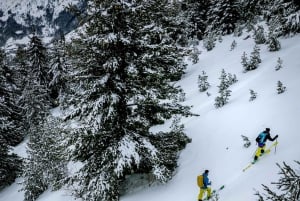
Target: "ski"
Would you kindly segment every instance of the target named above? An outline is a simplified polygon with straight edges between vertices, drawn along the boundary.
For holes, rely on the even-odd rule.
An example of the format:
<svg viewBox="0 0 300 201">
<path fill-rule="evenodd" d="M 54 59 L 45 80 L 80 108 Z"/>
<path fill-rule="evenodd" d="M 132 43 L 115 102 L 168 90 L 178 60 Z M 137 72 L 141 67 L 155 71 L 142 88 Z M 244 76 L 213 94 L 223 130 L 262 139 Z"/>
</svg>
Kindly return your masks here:
<svg viewBox="0 0 300 201">
<path fill-rule="evenodd" d="M 270 153 L 272 148 L 277 146 L 278 145 L 278 141 L 276 139 L 276 142 L 272 143 L 271 146 L 266 149 L 265 152 L 261 157 Z M 254 165 L 258 160 L 258 159 L 255 161 L 253 161 L 246 166 L 243 170 L 243 172 L 244 172 L 251 167 L 253 166 L 251 165 Z"/>
<path fill-rule="evenodd" d="M 206 197 L 202 200 L 209 200 L 220 191 L 223 189 L 224 189 L 225 185 L 223 185 L 216 190 L 214 190 L 211 192 L 211 196 L 210 197 Z"/>
</svg>

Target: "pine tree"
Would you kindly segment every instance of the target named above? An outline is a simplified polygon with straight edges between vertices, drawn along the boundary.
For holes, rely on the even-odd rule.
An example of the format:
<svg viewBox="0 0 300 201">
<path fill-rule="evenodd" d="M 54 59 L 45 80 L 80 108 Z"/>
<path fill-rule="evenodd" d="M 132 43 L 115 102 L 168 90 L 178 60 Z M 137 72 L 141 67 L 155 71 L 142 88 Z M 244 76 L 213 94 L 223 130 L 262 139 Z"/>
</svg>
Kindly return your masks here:
<svg viewBox="0 0 300 201">
<path fill-rule="evenodd" d="M 227 89 L 219 92 L 219 97 L 218 95 L 215 99 L 215 104 L 214 104 L 216 108 L 218 108 L 222 107 L 226 104 L 228 103 L 229 98 L 231 95 L 231 90 Z"/>
<path fill-rule="evenodd" d="M 233 34 L 235 37 L 240 37 L 243 33 L 243 29 L 241 25 L 239 24 L 241 23 L 236 23 L 235 28 Z"/>
<path fill-rule="evenodd" d="M 277 51 L 281 49 L 281 45 L 279 41 L 276 36 L 272 33 L 270 31 L 267 42 L 269 51 Z"/>
<path fill-rule="evenodd" d="M 199 59 L 199 54 L 200 56 L 201 51 L 199 51 L 199 49 L 195 46 L 194 46 L 192 51 L 190 55 L 190 59 L 192 60 L 193 64 L 194 64 L 198 63 Z"/>
<path fill-rule="evenodd" d="M 219 90 L 219 97 L 218 95 L 215 99 L 215 104 L 214 104 L 216 108 L 218 108 L 222 107 L 227 103 L 228 103 L 229 98 L 231 95 L 231 90 L 228 89 L 230 85 L 230 81 L 229 83 L 228 80 L 227 74 L 224 69 L 222 69 L 220 78 L 220 85 L 218 86 Z"/>
<path fill-rule="evenodd" d="M 266 41 L 266 39 L 263 26 L 260 26 L 260 24 L 257 28 L 256 30 L 255 28 L 254 35 L 254 40 L 257 45 L 262 44 L 264 44 Z"/>
<path fill-rule="evenodd" d="M 19 46 L 13 59 L 13 62 L 12 62 L 15 69 L 14 80 L 16 81 L 17 89 L 18 87 L 18 92 L 16 92 L 20 95 L 25 87 L 26 83 L 26 77 L 28 76 L 29 68 L 28 63 L 27 52 L 25 48 L 21 46 Z"/>
<path fill-rule="evenodd" d="M 242 138 L 244 142 L 244 145 L 242 145 L 246 148 L 250 147 L 251 145 L 251 143 L 248 137 L 243 135 L 241 135 Z"/>
<path fill-rule="evenodd" d="M 45 178 L 47 169 L 44 167 L 45 160 L 50 159 L 45 157 L 46 149 L 50 148 L 50 145 L 43 144 L 46 137 L 42 134 L 49 134 L 50 130 L 55 131 L 55 129 L 44 130 L 44 124 L 49 113 L 49 109 L 51 108 L 51 101 L 49 89 L 48 87 L 50 79 L 48 74 L 49 70 L 47 63 L 46 49 L 42 43 L 41 39 L 35 35 L 31 39 L 27 52 L 28 54 L 28 64 L 31 68 L 27 68 L 27 73 L 26 81 L 19 104 L 23 107 L 23 113 L 26 118 L 27 128 L 27 134 L 29 140 L 27 144 L 28 148 L 28 157 L 25 161 L 23 178 L 24 176 L 24 182 L 23 189 L 25 192 L 25 201 L 33 201 L 48 188 L 49 184 Z"/>
<path fill-rule="evenodd" d="M 222 69 L 221 71 L 221 75 L 219 79 L 220 81 L 220 85 L 218 86 L 219 90 L 219 92 L 229 88 L 230 84 L 231 84 L 228 79 L 228 75 L 225 70 L 226 69 Z"/>
<path fill-rule="evenodd" d="M 198 78 L 198 87 L 200 92 L 202 92 L 206 91 L 209 87 L 210 85 L 207 80 L 208 78 L 208 76 L 207 76 L 205 71 L 202 71 L 202 75 L 199 75 Z"/>
<path fill-rule="evenodd" d="M 228 73 L 227 76 L 227 81 L 229 85 L 233 85 L 234 83 L 238 82 L 237 76 L 234 74 L 233 75 L 230 73 Z"/>
<path fill-rule="evenodd" d="M 176 95 L 175 94 L 174 99 L 179 102 L 184 102 L 185 100 L 186 95 L 184 91 L 181 89 L 180 88 L 178 95 Z"/>
<path fill-rule="evenodd" d="M 277 64 L 275 68 L 276 71 L 280 70 L 282 67 L 283 62 L 280 57 L 278 57 Z"/>
<path fill-rule="evenodd" d="M 30 40 L 29 47 L 27 51 L 28 53 L 28 59 L 30 63 L 31 66 L 30 73 L 34 74 L 37 82 L 39 85 L 43 85 L 47 86 L 49 84 L 49 80 L 50 80 L 48 72 L 49 72 L 49 69 L 47 65 L 47 55 L 46 57 L 47 52 L 46 48 L 43 44 L 41 39 L 37 36 L 33 35 Z"/>
<path fill-rule="evenodd" d="M 212 32 L 210 31 L 214 31 L 222 35 L 230 34 L 233 33 L 236 27 L 236 24 L 240 18 L 240 6 L 239 1 L 235 0 L 213 0 L 208 13 L 208 17 L 207 24 L 211 25 L 206 29 L 206 34 Z"/>
<path fill-rule="evenodd" d="M 260 53 L 260 49 L 258 45 L 255 45 L 252 52 L 251 53 L 250 59 L 249 62 L 246 54 L 245 52 L 244 52 L 241 58 L 242 58 L 242 62 L 241 62 L 245 72 L 253 70 L 255 70 L 261 62 Z"/>
<path fill-rule="evenodd" d="M 19 102 L 22 107 L 23 112 L 23 116 L 26 117 L 26 124 L 29 126 L 33 126 L 41 121 L 47 116 L 49 112 L 48 110 L 51 106 L 51 99 L 49 95 L 49 87 L 48 89 L 49 82 L 49 78 L 48 74 L 49 70 L 47 64 L 46 53 L 46 49 L 42 43 L 41 39 L 35 35 L 31 39 L 27 52 L 28 60 L 28 65 L 30 68 L 26 69 L 27 73 L 27 77 L 25 79 L 25 85 Z"/>
<path fill-rule="evenodd" d="M 262 196 L 258 191 L 256 194 L 259 198 L 262 201 L 266 200 L 264 199 L 265 197 L 267 201 L 268 200 L 277 201 L 298 201 L 300 198 L 300 176 L 295 169 L 283 162 L 283 166 L 280 166 L 277 162 L 277 166 L 281 169 L 280 170 L 279 174 L 281 175 L 280 179 L 276 182 L 271 183 L 276 185 L 278 190 L 282 193 L 280 195 L 276 194 L 279 193 L 272 190 L 267 186 L 263 184 L 262 185 L 264 188 L 265 193 Z M 299 165 L 300 165 L 300 161 L 294 161 Z"/>
<path fill-rule="evenodd" d="M 265 6 L 264 5 L 262 0 L 254 0 L 250 1 L 246 0 L 240 0 L 241 14 L 241 21 L 248 23 L 246 24 L 252 23 L 250 24 L 257 22 L 257 18 L 262 15 L 262 12 Z"/>
<path fill-rule="evenodd" d="M 216 40 L 216 33 L 212 31 L 213 32 L 209 32 L 204 38 L 203 41 L 203 45 L 206 49 L 207 51 L 211 51 L 215 46 L 217 38 Z"/>
<path fill-rule="evenodd" d="M 43 192 L 49 188 L 52 190 L 57 190 L 62 187 L 63 181 L 66 176 L 66 166 L 65 149 L 64 151 L 65 145 L 61 143 L 63 143 L 63 132 L 60 126 L 60 122 L 50 117 L 43 123 L 39 123 L 41 124 L 32 128 L 29 137 L 29 141 L 27 145 L 27 150 L 28 158 L 26 158 L 25 162 L 23 175 L 24 179 L 23 184 L 23 189 L 25 197 L 24 200 L 27 201 L 33 201 L 37 199 Z"/>
<path fill-rule="evenodd" d="M 248 69 L 246 70 L 250 71 L 248 70 L 253 70 L 257 68 L 258 68 L 258 66 L 261 62 L 260 53 L 260 49 L 258 45 L 255 45 L 253 49 L 253 52 L 251 52 L 250 61 L 249 66 L 248 64 Z"/>
<path fill-rule="evenodd" d="M 280 94 L 285 92 L 286 91 L 286 87 L 284 86 L 283 85 L 281 81 L 278 81 L 277 84 L 277 93 Z"/>
<path fill-rule="evenodd" d="M 9 68 L 7 64 L 7 60 L 5 52 L 0 48 L 0 118 L 1 122 L 0 127 L 0 134 L 6 141 L 9 145 L 14 146 L 18 144 L 23 140 L 22 123 L 22 116 L 20 115 L 21 109 L 17 104 L 16 86 L 15 82 L 13 78 L 13 70 Z"/>
<path fill-rule="evenodd" d="M 185 11 L 187 16 L 188 21 L 190 24 L 190 28 L 191 38 L 195 37 L 199 40 L 201 40 L 204 38 L 206 27 L 207 29 L 207 14 L 210 7 L 211 1 L 201 0 L 187 0 L 184 2 L 186 7 Z"/>
<path fill-rule="evenodd" d="M 65 88 L 66 76 L 67 72 L 66 49 L 65 39 L 62 35 L 61 38 L 53 42 L 53 47 L 51 48 L 50 57 L 50 70 L 49 72 L 51 76 L 50 77 L 52 78 L 49 83 L 50 90 L 50 94 L 51 98 L 55 100 L 55 105 L 57 105 L 59 101 L 57 99 L 62 96 L 62 92 Z"/>
<path fill-rule="evenodd" d="M 73 79 L 69 81 L 68 85 L 72 85 L 73 93 L 68 95 L 72 103 L 66 111 L 66 120 L 79 120 L 80 126 L 69 134 L 67 140 L 72 148 L 72 160 L 82 162 L 82 168 L 69 178 L 70 185 L 74 185 L 76 195 L 84 200 L 90 200 L 115 201 L 119 200 L 119 183 L 128 175 L 135 173 L 144 173 L 153 175 L 155 179 L 161 182 L 166 182 L 171 178 L 176 166 L 178 152 L 190 141 L 181 129 L 162 132 L 155 134 L 151 133 L 149 128 L 155 125 L 160 124 L 174 115 L 190 115 L 189 108 L 182 106 L 174 100 L 174 95 L 178 94 L 180 88 L 174 86 L 171 82 L 180 79 L 184 71 L 183 57 L 187 52 L 177 44 L 177 33 L 182 33 L 181 24 L 173 21 L 175 17 L 174 7 L 165 1 L 154 0 L 140 1 L 101 1 L 95 0 L 90 2 L 88 21 L 86 25 L 86 31 L 81 32 L 81 38 L 74 39 L 70 53 L 74 70 L 72 75 Z"/>
<path fill-rule="evenodd" d="M 232 41 L 230 51 L 234 50 L 237 45 L 236 41 L 234 39 L 233 42 Z"/>
<path fill-rule="evenodd" d="M 252 101 L 256 99 L 257 98 L 257 94 L 254 90 L 250 89 L 250 97 L 249 101 Z"/>
<path fill-rule="evenodd" d="M 249 63 L 248 58 L 246 52 L 243 52 L 243 54 L 241 58 L 242 62 L 241 60 L 241 63 L 244 69 L 244 72 L 247 72 L 249 68 L 248 65 L 249 67 Z"/>
<path fill-rule="evenodd" d="M 1 132 L 0 134 L 0 182 L 0 190 L 9 185 L 13 183 L 17 177 L 21 172 L 22 166 L 22 162 L 20 158 L 15 154 L 8 153 L 10 152 L 9 146 L 6 141 L 3 137 Z"/>
</svg>

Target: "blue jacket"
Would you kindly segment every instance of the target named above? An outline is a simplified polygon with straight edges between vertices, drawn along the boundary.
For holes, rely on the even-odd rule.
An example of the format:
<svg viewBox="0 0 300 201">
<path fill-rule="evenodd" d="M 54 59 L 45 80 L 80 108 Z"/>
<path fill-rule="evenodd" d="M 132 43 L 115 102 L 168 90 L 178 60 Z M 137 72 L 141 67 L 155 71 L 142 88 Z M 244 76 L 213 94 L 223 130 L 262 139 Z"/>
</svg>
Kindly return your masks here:
<svg viewBox="0 0 300 201">
<path fill-rule="evenodd" d="M 203 188 L 207 188 L 208 185 L 211 185 L 211 182 L 209 181 L 208 174 L 204 173 L 203 174 L 203 186 L 204 184 Z"/>
<path fill-rule="evenodd" d="M 269 132 L 263 131 L 263 133 L 262 131 L 256 139 L 256 143 L 257 142 L 259 147 L 261 147 L 265 146 L 265 144 L 267 140 L 274 141 L 276 138 L 277 140 L 278 135 L 276 135 L 273 139 L 271 136 Z"/>
</svg>

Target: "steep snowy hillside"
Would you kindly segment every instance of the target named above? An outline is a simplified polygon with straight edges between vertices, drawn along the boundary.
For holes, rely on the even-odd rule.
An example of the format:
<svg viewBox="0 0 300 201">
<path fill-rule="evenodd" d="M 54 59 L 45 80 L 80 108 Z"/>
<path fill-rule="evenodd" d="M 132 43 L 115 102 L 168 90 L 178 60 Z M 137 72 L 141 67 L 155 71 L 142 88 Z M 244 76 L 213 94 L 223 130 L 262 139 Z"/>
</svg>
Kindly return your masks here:
<svg viewBox="0 0 300 201">
<path fill-rule="evenodd" d="M 52 37 L 61 32 L 65 33 L 73 30 L 76 25 L 76 22 L 73 15 L 66 10 L 66 8 L 69 4 L 78 5 L 81 7 L 84 7 L 82 0 L 45 0 L 35 1 L 15 0 L 13 1 L 0 1 L 0 46 L 4 45 L 7 41 L 12 42 L 13 40 L 20 39 L 29 34 L 33 32 L 33 29 L 44 36 L 50 36 Z"/>
<path fill-rule="evenodd" d="M 252 201 L 259 199 L 254 195 L 256 191 L 263 192 L 261 184 L 265 184 L 276 190 L 275 186 L 270 182 L 276 182 L 281 175 L 278 175 L 279 169 L 276 164 L 285 162 L 293 167 L 300 175 L 300 169 L 293 160 L 300 160 L 299 137 L 299 117 L 300 105 L 298 101 L 300 97 L 299 89 L 300 83 L 300 61 L 298 57 L 300 50 L 300 34 L 290 38 L 280 38 L 281 46 L 280 51 L 269 52 L 266 45 L 260 45 L 260 57 L 262 61 L 256 70 L 245 73 L 241 63 L 241 57 L 244 51 L 249 56 L 253 50 L 255 44 L 251 34 L 246 32 L 240 37 L 227 36 L 222 38 L 222 42 L 216 42 L 216 47 L 211 51 L 207 52 L 200 43 L 198 47 L 201 52 L 198 64 L 192 64 L 190 61 L 184 78 L 177 84 L 182 86 L 186 94 L 186 99 L 184 104 L 193 106 L 192 111 L 200 115 L 193 117 L 182 119 L 188 135 L 193 140 L 181 153 L 177 170 L 173 179 L 165 185 L 156 185 L 130 192 L 121 197 L 121 201 L 196 201 L 199 190 L 196 183 L 196 177 L 206 169 L 210 170 L 209 177 L 212 181 L 212 188 L 216 189 L 225 184 L 225 188 L 219 192 L 219 201 Z M 253 154 L 256 148 L 255 139 L 258 133 L 267 127 L 271 128 L 271 136 L 279 135 L 277 147 L 268 155 L 260 160 L 245 172 L 241 171 L 253 158 Z M 220 108 L 215 108 L 215 99 L 218 95 L 218 87 L 222 70 L 237 76 L 238 82 L 230 86 L 231 94 L 227 104 Z M 14 184 L 0 192 L 0 201 L 23 201 L 25 192 L 17 191 L 23 187 L 17 183 L 23 178 L 19 178 Z M 38 201 L 75 201 L 74 197 L 70 196 L 70 190 L 65 189 L 55 192 L 48 191 L 41 195 Z M 198 85 L 198 76 L 202 74 L 202 70 L 206 72 L 210 86 L 208 90 L 209 95 L 205 92 L 199 92 Z M 14 151 L 24 157 L 26 143 L 23 143 Z M 282 82 L 286 89 L 284 93 L 278 94 L 277 87 L 278 80 Z M 245 148 L 241 135 L 247 136 L 252 143 L 249 148 Z M 249 102 L 250 95 L 249 88 L 257 92 L 257 98 Z M 281 70 L 275 70 L 279 56 L 283 62 Z M 236 47 L 231 50 L 232 41 L 236 41 Z M 169 125 L 152 128 L 158 130 L 163 129 Z M 268 141 L 267 145 L 272 144 Z"/>
<path fill-rule="evenodd" d="M 266 45 L 260 45 L 260 55 L 262 62 L 256 70 L 245 73 L 241 63 L 241 57 L 244 51 L 249 56 L 255 44 L 252 37 L 246 39 L 250 33 L 245 33 L 240 37 L 225 36 L 221 43 L 216 43 L 216 48 L 208 52 L 199 46 L 202 52 L 198 63 L 189 65 L 186 76 L 179 84 L 183 87 L 186 93 L 186 105 L 193 105 L 193 111 L 201 116 L 183 120 L 186 127 L 186 131 L 193 141 L 181 154 L 178 171 L 172 181 L 165 185 L 152 187 L 143 191 L 135 192 L 123 197 L 122 201 L 155 201 L 159 200 L 170 201 L 196 201 L 199 192 L 196 181 L 197 174 L 202 174 L 205 169 L 209 169 L 213 189 L 217 189 L 223 185 L 226 187 L 219 193 L 219 201 L 253 201 L 259 199 L 254 194 L 258 191 L 263 192 L 261 183 L 267 185 L 276 190 L 276 186 L 270 184 L 279 180 L 279 169 L 276 165 L 285 162 L 295 168 L 299 176 L 300 170 L 294 160 L 299 160 L 300 150 L 297 142 L 300 138 L 298 130 L 298 123 L 300 107 L 296 100 L 300 98 L 299 88 L 300 84 L 300 61 L 297 56 L 300 49 L 300 35 L 290 38 L 280 38 L 282 49 L 276 52 L 269 52 Z M 246 171 L 242 171 L 253 159 L 256 148 L 255 137 L 267 127 L 271 127 L 271 136 L 279 135 L 277 148 Z M 222 69 L 237 76 L 238 81 L 229 88 L 232 92 L 228 103 L 224 107 L 216 109 L 214 105 L 216 96 L 218 96 L 218 87 Z M 209 96 L 204 92 L 200 93 L 197 86 L 198 76 L 206 72 L 210 86 L 208 90 Z M 277 84 L 279 80 L 283 83 L 287 90 L 283 94 L 278 94 Z M 245 148 L 241 135 L 247 136 L 252 143 L 249 148 Z M 283 60 L 282 68 L 276 72 L 275 68 L 279 57 Z M 257 98 L 253 101 L 249 101 L 250 97 L 250 88 L 257 93 Z M 238 44 L 234 49 L 230 51 L 233 40 Z"/>
</svg>

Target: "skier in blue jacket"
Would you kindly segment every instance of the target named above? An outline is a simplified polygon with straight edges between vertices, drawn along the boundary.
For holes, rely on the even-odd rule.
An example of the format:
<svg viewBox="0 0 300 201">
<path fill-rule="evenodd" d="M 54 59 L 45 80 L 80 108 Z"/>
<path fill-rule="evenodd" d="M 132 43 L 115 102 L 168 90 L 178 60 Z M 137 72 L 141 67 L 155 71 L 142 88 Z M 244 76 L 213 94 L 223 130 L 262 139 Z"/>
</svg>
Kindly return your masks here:
<svg viewBox="0 0 300 201">
<path fill-rule="evenodd" d="M 268 140 L 273 141 L 278 138 L 278 135 L 277 135 L 273 138 L 271 137 L 270 132 L 270 128 L 266 128 L 265 131 L 264 131 L 258 135 L 257 139 L 256 137 L 256 141 L 258 144 L 258 150 L 257 148 L 254 159 L 255 162 L 258 158 L 260 156 L 265 152 L 266 142 Z"/>
<path fill-rule="evenodd" d="M 200 192 L 198 196 L 198 201 L 202 201 L 203 196 L 206 191 L 207 193 L 207 198 L 209 199 L 211 196 L 211 188 L 208 186 L 212 184 L 211 183 L 208 177 L 209 170 L 205 170 L 203 174 L 202 173 L 203 179 L 203 186 L 200 186 Z"/>
</svg>

